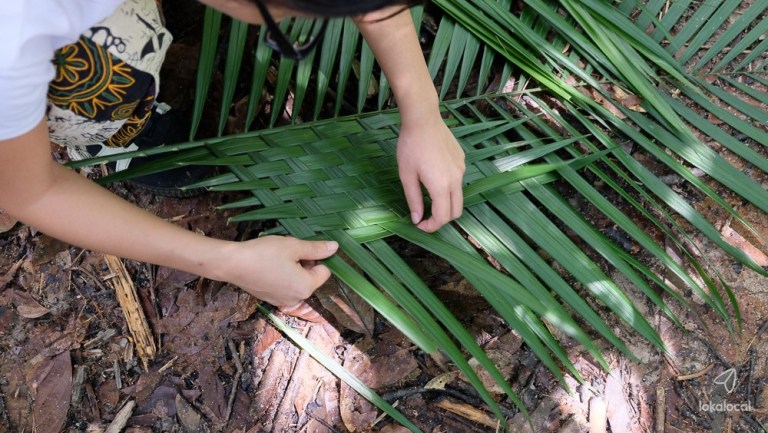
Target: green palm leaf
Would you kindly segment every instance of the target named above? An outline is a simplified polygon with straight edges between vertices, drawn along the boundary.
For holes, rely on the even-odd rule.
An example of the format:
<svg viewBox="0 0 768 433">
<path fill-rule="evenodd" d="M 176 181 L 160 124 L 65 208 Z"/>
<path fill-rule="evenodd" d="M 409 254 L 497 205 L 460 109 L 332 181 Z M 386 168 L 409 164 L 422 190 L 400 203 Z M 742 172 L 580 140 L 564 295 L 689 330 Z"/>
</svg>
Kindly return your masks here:
<svg viewBox="0 0 768 433">
<path fill-rule="evenodd" d="M 338 259 L 328 261 L 333 270 L 426 351 L 441 350 L 465 373 L 496 416 L 499 408 L 467 369 L 465 353 L 475 357 L 505 391 L 511 402 L 524 409 L 500 374 L 458 322 L 383 240 L 396 235 L 446 258 L 520 335 L 556 378 L 580 377 L 562 347 L 564 337 L 578 341 L 599 363 L 603 358 L 592 339 L 599 335 L 629 357 L 631 353 L 602 318 L 609 311 L 639 335 L 663 350 L 663 343 L 627 296 L 592 259 L 598 256 L 626 278 L 661 311 L 678 323 L 656 287 L 687 309 L 683 291 L 694 290 L 731 330 L 740 331 L 741 317 L 735 293 L 703 258 L 685 248 L 695 234 L 703 236 L 760 275 L 768 274 L 744 252 L 730 245 L 706 218 L 658 176 L 635 159 L 634 152 L 642 152 L 699 194 L 708 198 L 730 216 L 750 226 L 713 186 L 709 178 L 763 211 L 768 211 L 768 192 L 706 145 L 700 137 L 714 139 L 757 170 L 768 172 L 764 152 L 768 142 L 767 92 L 749 83 L 768 84 L 764 54 L 768 49 L 765 1 L 746 5 L 729 27 L 723 25 L 741 3 L 733 0 L 710 1 L 690 13 L 691 1 L 627 0 L 617 5 L 604 0 L 526 0 L 519 13 L 512 13 L 509 0 L 434 0 L 443 11 L 428 62 L 443 97 L 464 92 L 475 70 L 478 94 L 495 75 L 502 87 L 513 72 L 519 92 L 506 95 L 485 95 L 444 103 L 445 117 L 467 152 L 465 216 L 431 236 L 412 228 L 397 176 L 394 156 L 399 118 L 395 112 L 383 111 L 183 144 L 144 153 L 170 152 L 167 158 L 119 178 L 186 164 L 222 164 L 230 172 L 193 185 L 221 191 L 251 191 L 251 197 L 225 206 L 244 210 L 232 220 L 277 219 L 281 225 L 272 232 L 307 238 L 334 238 L 363 271 L 359 273 Z M 378 83 L 377 106 L 386 107 L 389 89 L 350 20 L 336 20 L 313 63 L 275 62 L 270 52 L 258 46 L 248 119 L 253 120 L 267 67 L 278 65 L 271 120 L 274 124 L 292 92 L 294 120 L 302 102 L 315 98 L 312 114 L 317 118 L 328 104 L 326 96 L 335 87 L 334 112 L 364 110 Z M 564 196 L 563 190 L 598 213 L 677 277 L 675 288 L 608 236 L 607 226 L 594 227 Z M 638 222 L 638 218 L 683 251 L 687 262 L 679 265 Z M 543 250 L 565 270 L 559 273 L 537 251 Z M 483 257 L 492 256 L 503 270 L 490 266 Z M 215 33 L 216 17 L 211 14 L 208 35 Z M 507 61 L 501 69 L 494 66 L 496 55 Z M 636 104 L 628 105 L 621 94 L 635 96 Z M 584 297 L 593 297 L 599 304 L 586 303 Z M 565 280 L 580 282 L 572 288 Z"/>
</svg>

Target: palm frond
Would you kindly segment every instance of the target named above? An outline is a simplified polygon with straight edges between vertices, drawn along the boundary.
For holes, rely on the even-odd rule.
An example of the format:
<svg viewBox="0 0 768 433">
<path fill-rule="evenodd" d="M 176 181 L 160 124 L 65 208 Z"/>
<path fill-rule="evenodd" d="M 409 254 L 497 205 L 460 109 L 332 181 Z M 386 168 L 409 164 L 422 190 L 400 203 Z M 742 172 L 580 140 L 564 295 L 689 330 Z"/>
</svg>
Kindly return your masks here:
<svg viewBox="0 0 768 433">
<path fill-rule="evenodd" d="M 399 423 L 415 433 L 421 433 L 421 430 L 399 411 L 391 405 L 379 395 L 328 355 L 321 351 L 316 349 L 314 345 L 305 337 L 296 331 L 279 318 L 267 310 L 263 306 L 259 306 L 261 312 L 270 319 L 276 328 L 288 336 L 294 343 L 307 352 L 322 365 L 338 377 L 343 380 L 362 396 L 372 402 Z"/>
<path fill-rule="evenodd" d="M 387 112 L 279 128 L 188 145 L 192 149 L 171 157 L 179 164 L 226 159 L 231 172 L 192 186 L 217 190 L 250 190 L 254 197 L 233 205 L 259 207 L 236 216 L 231 220 L 279 219 L 282 231 L 303 238 L 334 238 L 376 286 L 335 258 L 328 264 L 349 286 L 357 290 L 427 352 L 436 349 L 429 341 L 445 341 L 440 346 L 444 351 L 449 340 L 438 336 L 446 322 L 445 311 L 435 320 L 427 312 L 436 309 L 406 294 L 402 287 L 414 287 L 413 271 L 390 262 L 391 254 L 382 256 L 382 239 L 396 235 L 446 258 L 481 292 L 551 370 L 562 379 L 561 366 L 579 378 L 561 344 L 544 325 L 554 326 L 580 343 L 593 357 L 607 367 L 591 337 L 573 318 L 574 313 L 622 352 L 633 356 L 602 318 L 522 239 L 526 236 L 545 250 L 593 295 L 646 339 L 663 349 L 661 340 L 625 295 L 586 254 L 538 209 L 529 194 L 580 233 L 589 244 L 641 288 L 652 301 L 677 320 L 637 273 L 654 274 L 584 222 L 548 185 L 568 172 L 567 178 L 590 192 L 578 171 L 622 150 L 615 146 L 590 156 L 574 149 L 588 143 L 597 151 L 593 137 L 563 137 L 552 144 L 533 139 L 522 143 L 504 138 L 513 131 L 526 139 L 542 120 L 530 111 L 515 119 L 504 105 L 515 99 L 486 97 L 478 100 L 493 111 L 482 114 L 470 100 L 451 103 L 445 106 L 470 161 L 466 191 L 469 212 L 457 224 L 505 268 L 504 273 L 493 268 L 459 232 L 448 226 L 433 237 L 411 227 L 394 163 L 397 113 Z M 729 319 L 721 300 L 707 298 L 717 312 Z M 612 217 L 624 224 L 630 219 L 614 208 Z M 565 161 L 555 154 L 567 148 L 575 157 Z M 593 199 L 608 208 L 607 200 L 592 190 Z M 463 349 L 477 356 L 479 347 L 469 348 L 466 337 Z M 654 251 L 669 263 L 675 263 L 658 248 Z M 454 362 L 462 366 L 462 360 L 454 348 Z M 532 163 L 543 157 L 547 164 Z M 384 288 L 386 298 L 375 287 Z"/>
<path fill-rule="evenodd" d="M 468 367 L 464 354 L 474 355 L 522 411 L 522 404 L 474 340 L 387 243 L 387 238 L 400 237 L 445 258 L 480 292 L 561 382 L 567 373 L 580 378 L 562 344 L 565 336 L 578 342 L 598 362 L 606 365 L 593 339 L 600 336 L 629 357 L 633 355 L 605 319 L 606 310 L 662 351 L 664 345 L 621 288 L 606 275 L 606 266 L 620 273 L 658 309 L 678 323 L 665 298 L 690 307 L 683 293 L 691 289 L 733 332 L 741 329 L 741 315 L 735 294 L 702 255 L 690 250 L 694 236 L 702 236 L 763 277 L 768 273 L 743 252 L 728 243 L 710 220 L 634 156 L 641 153 L 749 229 L 750 225 L 717 191 L 724 189 L 768 213 L 768 192 L 703 142 L 712 139 L 757 170 L 768 174 L 768 91 L 768 73 L 765 58 L 768 3 L 716 0 L 691 9 L 691 1 L 627 0 L 617 5 L 603 0 L 526 0 L 520 14 L 513 14 L 507 0 L 434 0 L 445 13 L 437 27 L 428 65 L 445 98 L 463 93 L 473 78 L 479 93 L 488 87 L 496 55 L 504 58 L 500 87 L 513 72 L 518 92 L 447 101 L 442 108 L 467 155 L 465 216 L 431 236 L 412 228 L 394 164 L 398 119 L 396 112 L 384 111 L 194 142 L 145 153 L 173 152 L 163 160 L 117 177 L 122 178 L 186 164 L 221 164 L 230 172 L 191 186 L 220 191 L 250 191 L 251 197 L 224 206 L 244 210 L 231 220 L 277 219 L 281 224 L 274 232 L 305 238 L 333 238 L 363 271 L 359 273 L 339 259 L 328 261 L 333 270 L 426 351 L 442 350 L 469 379 L 497 417 L 499 408 Z M 295 114 L 312 89 L 311 80 L 316 76 L 314 117 L 327 105 L 326 94 L 336 83 L 335 113 L 339 114 L 349 82 L 357 84 L 353 107 L 361 111 L 378 84 L 378 107 L 387 106 L 388 88 L 350 20 L 336 20 L 330 25 L 338 39 L 326 38 L 314 69 L 280 61 L 271 120 L 274 124 L 291 88 Z M 617 232 L 663 265 L 676 279 L 673 286 L 613 239 Z M 270 52 L 259 45 L 250 102 L 256 105 L 266 71 L 274 63 Z M 679 265 L 652 236 L 656 234 L 679 247 L 688 261 Z M 609 223 L 597 227 L 582 216 L 587 207 Z M 491 267 L 485 258 L 492 257 L 502 270 Z M 587 293 L 600 303 L 594 306 L 584 299 Z M 724 23 L 736 11 L 738 16 L 729 26 Z M 249 123 L 255 116 L 255 105 L 249 108 Z M 208 32 L 217 27 L 213 15 Z"/>
<path fill-rule="evenodd" d="M 275 68 L 277 76 L 269 109 L 269 125 L 273 126 L 286 110 L 290 111 L 292 122 L 296 121 L 299 113 L 305 112 L 304 102 L 310 94 L 315 103 L 311 111 L 314 119 L 320 119 L 324 106 L 332 104 L 334 117 L 339 115 L 349 94 L 349 83 L 357 83 L 351 105 L 358 112 L 362 112 L 374 96 L 379 110 L 389 107 L 392 97 L 386 78 L 376 67 L 373 55 L 351 19 L 331 19 L 320 49 L 301 62 L 276 58 L 271 49 L 265 46 L 261 35 L 253 56 L 253 74 L 251 78 L 245 129 L 250 130 L 260 104 L 268 69 Z M 477 94 L 484 93 L 493 71 L 490 67 L 498 56 L 465 29 L 457 26 L 451 17 L 445 16 L 436 30 L 436 45 L 431 51 L 429 63 L 432 75 L 442 74 L 441 96 L 455 87 L 455 97 L 462 95 L 467 87 L 473 72 L 481 65 L 475 84 Z M 202 48 L 193 115 L 193 132 L 196 131 L 207 100 L 207 89 L 213 75 L 222 17 L 220 13 L 208 10 L 205 17 L 205 43 Z M 219 115 L 218 134 L 222 134 L 233 100 L 234 90 L 239 81 L 240 66 L 245 54 L 248 25 L 232 19 L 230 27 L 225 69 L 225 87 Z M 311 32 L 317 23 L 313 19 L 299 19 L 282 22 L 281 27 L 296 37 Z M 417 7 L 411 12 L 419 25 L 424 8 Z M 501 85 L 507 80 L 511 68 L 507 67 Z"/>
</svg>

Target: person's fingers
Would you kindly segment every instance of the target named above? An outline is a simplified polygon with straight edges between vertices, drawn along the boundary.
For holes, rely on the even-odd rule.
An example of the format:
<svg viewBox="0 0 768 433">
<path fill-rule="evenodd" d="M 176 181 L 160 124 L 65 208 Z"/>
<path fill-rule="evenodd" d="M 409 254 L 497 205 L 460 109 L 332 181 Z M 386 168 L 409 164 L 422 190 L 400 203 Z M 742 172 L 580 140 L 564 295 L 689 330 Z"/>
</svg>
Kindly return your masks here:
<svg viewBox="0 0 768 433">
<path fill-rule="evenodd" d="M 331 275 L 331 271 L 325 265 L 319 264 L 315 266 L 306 270 L 310 280 L 310 287 L 312 291 L 313 291 L 322 285 Z"/>
<path fill-rule="evenodd" d="M 303 300 L 289 306 L 279 306 L 279 310 L 283 313 L 293 316 L 298 316 L 301 311 L 305 308 L 305 303 Z"/>
<path fill-rule="evenodd" d="M 300 263 L 302 267 L 306 269 L 310 269 L 315 266 L 320 262 L 316 260 L 300 260 Z"/>
<path fill-rule="evenodd" d="M 449 188 L 434 188 L 429 190 L 432 201 L 431 215 L 429 219 L 420 223 L 418 227 L 423 230 L 430 233 L 438 230 L 443 225 L 451 220 L 451 196 Z"/>
<path fill-rule="evenodd" d="M 460 186 L 459 188 L 451 192 L 451 220 L 459 218 L 462 214 L 463 210 L 463 192 Z"/>
<path fill-rule="evenodd" d="M 297 240 L 298 244 L 297 252 L 299 260 L 319 260 L 327 258 L 334 254 L 338 249 L 338 243 L 334 241 L 307 241 Z"/>
<path fill-rule="evenodd" d="M 414 175 L 405 175 L 401 173 L 401 181 L 408 206 L 411 213 L 411 219 L 413 224 L 417 224 L 422 220 L 424 213 L 424 209 L 423 198 L 420 183 L 418 177 Z"/>
</svg>

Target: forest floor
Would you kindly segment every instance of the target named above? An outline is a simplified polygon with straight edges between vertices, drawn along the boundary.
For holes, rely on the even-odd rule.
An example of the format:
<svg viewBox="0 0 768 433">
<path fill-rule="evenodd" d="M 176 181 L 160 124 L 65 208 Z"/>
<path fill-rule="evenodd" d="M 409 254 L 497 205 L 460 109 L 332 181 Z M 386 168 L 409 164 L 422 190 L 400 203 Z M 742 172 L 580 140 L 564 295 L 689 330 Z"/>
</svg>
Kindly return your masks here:
<svg viewBox="0 0 768 433">
<path fill-rule="evenodd" d="M 0 215 L 0 432 L 219 432 L 238 433 L 283 432 L 404 431 L 289 341 L 258 311 L 258 301 L 236 288 L 179 271 L 125 260 L 125 275 L 107 255 L 70 246 Z M 685 311 L 674 299 L 661 295 L 684 324 L 679 329 L 628 284 L 622 286 L 665 341 L 670 353 L 663 354 L 620 324 L 608 321 L 640 360 L 634 362 L 607 345 L 603 349 L 613 371 L 606 373 L 580 348 L 573 345 L 569 354 L 586 382 L 580 384 L 567 375 L 568 394 L 521 340 L 447 263 L 405 242 L 393 246 L 458 316 L 498 365 L 531 413 L 531 425 L 510 405 L 506 407 L 510 429 L 519 432 L 768 432 L 768 280 L 739 265 L 702 237 L 694 237 L 706 263 L 734 290 L 743 311 L 743 332 L 734 333 L 694 295 L 686 295 L 694 308 Z M 499 426 L 468 384 L 442 358 L 426 356 L 333 278 L 299 310 L 275 313 L 375 389 L 426 432 L 499 432 Z M 239 240 L 255 236 L 265 225 L 226 224 L 228 213 L 215 207 L 232 199 L 231 194 L 209 193 L 186 200 L 152 196 L 129 184 L 113 184 L 108 187 L 120 196 L 184 228 L 217 238 Z M 189 106 L 198 49 L 193 35 L 200 24 L 195 14 L 169 16 L 181 22 L 167 63 L 175 66 L 163 72 L 165 101 L 176 107 Z M 762 266 L 768 267 L 768 247 L 706 200 L 695 201 L 695 207 L 729 239 Z M 768 217 L 758 209 L 726 196 L 763 238 L 768 240 Z M 125 314 L 130 306 L 143 311 L 154 349 L 128 326 L 138 322 Z M 138 298 L 120 301 L 116 293 L 121 283 L 134 284 Z M 756 169 L 749 171 L 755 180 L 768 189 L 768 176 Z"/>
</svg>

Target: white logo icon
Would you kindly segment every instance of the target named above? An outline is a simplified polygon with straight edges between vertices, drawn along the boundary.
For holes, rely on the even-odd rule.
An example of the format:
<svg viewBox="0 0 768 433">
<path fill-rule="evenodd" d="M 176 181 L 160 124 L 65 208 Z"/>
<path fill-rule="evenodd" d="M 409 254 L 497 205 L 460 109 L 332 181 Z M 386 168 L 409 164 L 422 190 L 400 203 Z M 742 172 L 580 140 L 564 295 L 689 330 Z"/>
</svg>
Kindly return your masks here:
<svg viewBox="0 0 768 433">
<path fill-rule="evenodd" d="M 726 370 L 716 377 L 712 382 L 716 385 L 723 385 L 725 389 L 729 394 L 735 389 L 737 381 L 737 372 L 735 368 L 731 368 Z"/>
</svg>

